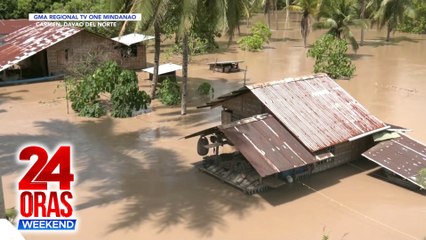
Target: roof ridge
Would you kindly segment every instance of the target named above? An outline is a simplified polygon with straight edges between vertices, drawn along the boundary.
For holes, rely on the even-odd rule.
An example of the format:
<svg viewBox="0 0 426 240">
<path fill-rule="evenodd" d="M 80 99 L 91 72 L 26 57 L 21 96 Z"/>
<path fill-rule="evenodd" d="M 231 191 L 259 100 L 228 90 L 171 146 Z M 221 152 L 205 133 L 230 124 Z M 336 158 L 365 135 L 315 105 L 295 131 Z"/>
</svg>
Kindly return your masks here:
<svg viewBox="0 0 426 240">
<path fill-rule="evenodd" d="M 330 77 L 325 73 L 315 73 L 317 74 L 305 75 L 304 75 L 296 77 L 290 77 L 279 80 L 262 83 L 257 83 L 249 85 L 246 86 L 251 90 L 252 89 L 253 89 L 261 87 L 270 86 L 283 83 L 295 82 L 296 81 L 311 80 L 316 78 L 325 77 Z"/>
</svg>

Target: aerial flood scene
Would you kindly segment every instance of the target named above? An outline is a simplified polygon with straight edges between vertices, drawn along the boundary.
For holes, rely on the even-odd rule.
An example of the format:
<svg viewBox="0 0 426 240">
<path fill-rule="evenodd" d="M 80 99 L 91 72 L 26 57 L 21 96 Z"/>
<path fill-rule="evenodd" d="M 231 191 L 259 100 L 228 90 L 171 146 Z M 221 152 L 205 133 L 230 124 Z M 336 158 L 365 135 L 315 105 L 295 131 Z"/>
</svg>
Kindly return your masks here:
<svg viewBox="0 0 426 240">
<path fill-rule="evenodd" d="M 1 0 L 0 5 L 0 186 L 0 240 L 18 239 L 22 240 L 225 239 L 426 240 L 426 3 L 422 0 L 324 0 L 250 1 L 246 0 L 150 1 L 71 1 L 67 0 L 19 1 Z"/>
</svg>

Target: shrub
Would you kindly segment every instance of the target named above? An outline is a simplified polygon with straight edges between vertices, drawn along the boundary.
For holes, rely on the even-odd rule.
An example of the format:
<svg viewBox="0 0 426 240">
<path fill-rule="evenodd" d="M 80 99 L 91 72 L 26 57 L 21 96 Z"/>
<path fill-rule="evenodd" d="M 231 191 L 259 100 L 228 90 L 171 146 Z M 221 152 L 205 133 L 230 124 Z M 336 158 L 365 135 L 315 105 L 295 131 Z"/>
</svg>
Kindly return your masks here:
<svg viewBox="0 0 426 240">
<path fill-rule="evenodd" d="M 214 89 L 211 84 L 207 82 L 204 82 L 200 84 L 197 90 L 197 91 L 200 95 L 205 96 L 211 94 L 215 93 L 214 92 Z"/>
<path fill-rule="evenodd" d="M 189 48 L 189 54 L 192 55 L 200 55 L 208 53 L 218 48 L 218 46 L 213 40 L 213 42 L 201 37 L 190 35 L 188 40 L 189 44 L 188 46 Z M 169 55 L 174 54 L 182 54 L 183 52 L 182 41 L 177 42 L 179 43 L 174 44 L 170 51 Z"/>
<path fill-rule="evenodd" d="M 5 217 L 10 223 L 15 224 L 15 221 L 18 214 L 18 212 L 15 208 L 15 207 L 7 209 L 6 208 Z"/>
<path fill-rule="evenodd" d="M 267 42 L 268 42 L 271 37 L 272 34 L 269 28 L 264 23 L 260 22 L 257 22 L 251 29 L 251 34 L 250 36 L 246 36 L 238 40 L 239 47 L 243 50 L 254 51 L 258 51 L 263 49 L 263 45 Z"/>
<path fill-rule="evenodd" d="M 87 103 L 83 105 L 79 112 L 78 111 L 79 116 L 90 117 L 98 118 L 106 114 L 106 110 L 105 109 L 100 103 L 96 102 L 97 103 Z"/>
<path fill-rule="evenodd" d="M 264 42 L 262 38 L 260 36 L 256 35 L 251 35 L 253 36 L 245 36 L 238 40 L 239 47 L 243 50 L 254 51 L 258 51 L 263 49 Z"/>
<path fill-rule="evenodd" d="M 106 108 L 100 104 L 100 93 L 111 93 L 111 98 L 110 100 L 112 104 L 111 115 L 114 117 L 120 117 L 120 118 L 133 116 L 132 115 L 133 110 L 146 109 L 150 101 L 149 96 L 143 91 L 139 91 L 137 76 L 135 72 L 126 70 L 123 71 L 115 62 L 107 62 L 81 81 L 68 81 L 67 83 L 71 89 L 67 95 L 72 103 L 71 106 L 80 116 L 91 117 L 100 117 L 106 114 Z"/>
<path fill-rule="evenodd" d="M 179 85 L 174 81 L 168 78 L 167 78 L 162 81 L 160 88 L 158 92 L 160 100 L 162 103 L 169 106 L 176 105 L 180 102 L 181 98 L 181 94 Z"/>
<path fill-rule="evenodd" d="M 348 48 L 347 45 L 347 41 L 339 39 L 329 34 L 326 34 L 316 41 L 311 49 L 308 50 L 308 56 L 315 58 L 314 72 L 316 73 L 320 72 L 327 73 L 330 77 L 334 78 L 347 77 L 349 78 L 353 76 L 355 70 L 355 66 L 352 63 L 350 58 L 345 55 Z"/>
<path fill-rule="evenodd" d="M 424 168 L 420 170 L 417 178 L 417 182 L 422 186 L 425 188 L 426 188 L 426 168 Z"/>
<path fill-rule="evenodd" d="M 120 76 L 118 80 L 119 81 L 111 93 L 111 99 L 112 105 L 111 116 L 119 118 L 123 118 L 132 116 L 133 110 L 146 109 L 147 107 L 149 96 L 143 91 L 138 90 L 137 78 L 136 73 L 131 71 L 126 70 L 121 72 Z"/>
<path fill-rule="evenodd" d="M 272 33 L 271 31 L 265 23 L 261 22 L 257 22 L 251 27 L 251 31 L 252 35 L 256 35 L 260 37 L 261 37 L 264 42 L 268 42 L 272 35 Z"/>
</svg>

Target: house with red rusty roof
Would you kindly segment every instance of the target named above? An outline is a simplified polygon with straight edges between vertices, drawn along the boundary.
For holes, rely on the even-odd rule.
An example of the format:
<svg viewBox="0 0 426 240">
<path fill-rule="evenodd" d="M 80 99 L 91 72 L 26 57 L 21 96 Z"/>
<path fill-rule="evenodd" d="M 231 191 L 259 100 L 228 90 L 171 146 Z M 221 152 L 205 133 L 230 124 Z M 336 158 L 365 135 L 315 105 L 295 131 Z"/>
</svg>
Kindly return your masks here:
<svg viewBox="0 0 426 240">
<path fill-rule="evenodd" d="M 123 68 L 130 69 L 141 69 L 146 67 L 146 48 L 144 44 L 135 44 L 130 47 L 118 41 L 113 40 L 80 28 L 51 25 L 47 25 L 43 22 L 31 22 L 27 20 L 5 20 L 0 23 L 0 33 L 8 34 L 0 38 L 0 80 L 5 81 L 63 75 L 68 67 L 79 61 L 90 53 L 94 53 L 101 54 L 106 59 L 116 60 Z"/>
<path fill-rule="evenodd" d="M 420 181 L 420 171 L 426 168 L 426 146 L 402 133 L 404 129 L 389 125 L 374 116 L 331 78 L 324 73 L 296 78 L 290 78 L 278 81 L 245 86 L 222 96 L 200 107 L 222 107 L 222 124 L 190 135 L 184 138 L 199 136 L 197 150 L 200 155 L 205 156 L 203 161 L 196 164 L 197 168 L 218 178 L 248 193 L 253 193 L 280 186 L 300 178 L 350 162 L 363 156 L 383 167 L 406 182 L 424 189 Z M 219 153 L 223 145 L 231 145 L 237 151 L 229 153 Z M 207 156 L 210 149 L 213 149 L 213 155 Z"/>
</svg>

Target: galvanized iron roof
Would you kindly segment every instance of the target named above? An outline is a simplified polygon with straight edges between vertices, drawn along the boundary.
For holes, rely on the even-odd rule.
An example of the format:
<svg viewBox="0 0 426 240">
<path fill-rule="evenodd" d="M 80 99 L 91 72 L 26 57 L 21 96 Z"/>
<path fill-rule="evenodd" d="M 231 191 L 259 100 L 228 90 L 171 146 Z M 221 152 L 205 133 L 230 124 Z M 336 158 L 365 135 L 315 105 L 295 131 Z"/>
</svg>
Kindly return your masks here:
<svg viewBox="0 0 426 240">
<path fill-rule="evenodd" d="M 142 34 L 136 33 L 131 33 L 129 34 L 112 38 L 112 40 L 119 42 L 125 45 L 130 46 L 134 44 L 154 39 L 154 38 L 155 37 Z"/>
<path fill-rule="evenodd" d="M 276 119 L 271 115 L 259 115 L 254 117 L 245 119 L 231 124 L 218 126 L 219 129 L 225 134 L 226 138 L 232 142 L 237 150 L 241 152 L 244 156 L 262 177 L 299 167 L 312 163 L 316 161 L 315 157 Z"/>
<path fill-rule="evenodd" d="M 0 46 L 0 71 L 2 71 L 33 55 L 81 31 L 81 29 L 67 27 L 49 26 L 44 26 L 35 24 L 25 27 L 11 33 L 3 38 L 4 45 Z"/>
<path fill-rule="evenodd" d="M 372 115 L 358 102 L 351 96 L 332 79 L 325 74 L 318 74 L 316 75 L 289 79 L 261 84 L 256 84 L 247 86 L 266 107 L 312 152 L 350 140 L 358 136 L 375 132 L 387 128 L 386 124 L 381 121 Z"/>
<path fill-rule="evenodd" d="M 158 74 L 160 75 L 173 72 L 180 70 L 182 70 L 182 66 L 180 65 L 175 64 L 171 63 L 165 63 L 167 64 L 163 64 L 159 65 Z M 147 72 L 151 74 L 154 74 L 154 67 L 150 67 L 148 68 L 142 69 L 142 71 Z"/>
<path fill-rule="evenodd" d="M 426 168 L 426 146 L 423 144 L 402 134 L 401 137 L 381 142 L 361 155 L 389 170 L 403 178 L 417 185 L 422 188 L 425 188 L 419 184 L 419 171 Z"/>
</svg>

